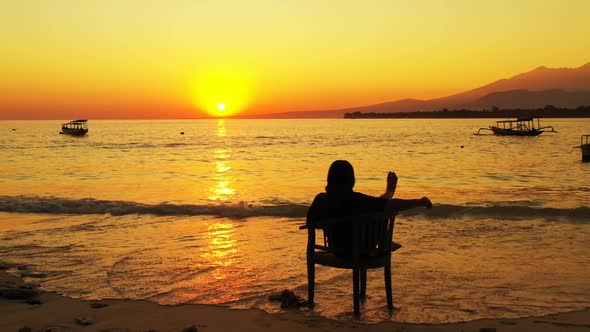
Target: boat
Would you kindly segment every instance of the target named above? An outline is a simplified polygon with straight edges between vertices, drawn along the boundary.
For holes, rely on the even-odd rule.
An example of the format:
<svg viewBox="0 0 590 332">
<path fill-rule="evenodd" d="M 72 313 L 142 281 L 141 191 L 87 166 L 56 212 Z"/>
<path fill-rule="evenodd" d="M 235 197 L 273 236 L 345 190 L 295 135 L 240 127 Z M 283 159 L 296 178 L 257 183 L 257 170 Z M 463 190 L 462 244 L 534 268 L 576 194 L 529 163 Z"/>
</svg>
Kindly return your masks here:
<svg viewBox="0 0 590 332">
<path fill-rule="evenodd" d="M 582 161 L 585 162 L 590 162 L 590 135 L 582 135 L 581 138 L 581 142 L 580 146 L 576 146 L 576 148 L 580 148 L 582 152 Z"/>
<path fill-rule="evenodd" d="M 536 117 L 529 117 L 527 118 L 519 118 L 515 120 L 504 120 L 496 121 L 496 126 L 491 126 L 487 128 L 480 128 L 476 134 L 479 135 L 482 130 L 487 130 L 492 131 L 494 135 L 507 136 L 537 136 L 545 132 L 552 132 L 557 133 L 553 127 L 549 126 L 540 127 L 540 118 Z"/>
<path fill-rule="evenodd" d="M 87 124 L 87 120 L 83 119 L 85 120 L 75 120 L 62 124 L 62 130 L 59 134 L 65 134 L 75 136 L 83 136 L 87 134 L 88 130 Z"/>
</svg>

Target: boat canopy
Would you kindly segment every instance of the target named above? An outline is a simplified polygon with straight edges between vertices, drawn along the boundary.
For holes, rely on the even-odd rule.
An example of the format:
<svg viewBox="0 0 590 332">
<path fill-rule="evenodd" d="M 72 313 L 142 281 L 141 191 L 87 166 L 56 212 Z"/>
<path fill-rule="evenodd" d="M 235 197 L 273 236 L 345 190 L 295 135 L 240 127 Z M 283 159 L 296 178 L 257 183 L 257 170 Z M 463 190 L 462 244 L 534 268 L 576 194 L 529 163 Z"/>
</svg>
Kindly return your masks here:
<svg viewBox="0 0 590 332">
<path fill-rule="evenodd" d="M 509 123 L 526 122 L 534 122 L 535 120 L 535 118 L 538 122 L 540 118 L 536 118 L 531 117 L 527 118 L 519 118 L 515 120 L 502 120 L 496 121 L 498 124 L 503 123 Z"/>
<path fill-rule="evenodd" d="M 496 121 L 498 128 L 508 129 L 525 130 L 536 130 L 540 129 L 540 118 L 526 117 L 528 118 L 519 118 L 515 120 L 502 120 Z M 536 119 L 536 124 L 535 122 Z"/>
<path fill-rule="evenodd" d="M 73 129 L 77 129 L 81 128 L 86 129 L 87 127 L 87 121 L 89 120 L 83 119 L 79 120 L 75 120 L 65 123 L 62 124 L 62 128 Z"/>
</svg>

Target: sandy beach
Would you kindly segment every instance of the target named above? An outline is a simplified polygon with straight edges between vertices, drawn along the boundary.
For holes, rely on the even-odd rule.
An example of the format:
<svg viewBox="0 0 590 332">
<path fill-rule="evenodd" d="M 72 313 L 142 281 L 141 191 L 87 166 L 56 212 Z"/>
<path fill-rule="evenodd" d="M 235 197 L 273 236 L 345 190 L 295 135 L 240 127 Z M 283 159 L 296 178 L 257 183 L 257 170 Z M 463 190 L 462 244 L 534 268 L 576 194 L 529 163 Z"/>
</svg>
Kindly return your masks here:
<svg viewBox="0 0 590 332">
<path fill-rule="evenodd" d="M 367 324 L 360 320 L 355 321 L 329 320 L 306 310 L 289 310 L 276 314 L 270 314 L 258 309 L 237 310 L 219 306 L 203 305 L 188 305 L 166 306 L 146 301 L 116 300 L 88 301 L 64 297 L 53 293 L 39 292 L 34 285 L 24 281 L 17 273 L 9 273 L 5 270 L 0 271 L 0 331 L 179 331 L 268 331 L 357 331 L 361 329 L 365 331 L 512 331 L 564 331 L 573 332 L 590 330 L 590 310 L 579 311 L 533 318 L 481 320 L 458 323 L 433 325 L 386 322 L 375 324 Z"/>
</svg>

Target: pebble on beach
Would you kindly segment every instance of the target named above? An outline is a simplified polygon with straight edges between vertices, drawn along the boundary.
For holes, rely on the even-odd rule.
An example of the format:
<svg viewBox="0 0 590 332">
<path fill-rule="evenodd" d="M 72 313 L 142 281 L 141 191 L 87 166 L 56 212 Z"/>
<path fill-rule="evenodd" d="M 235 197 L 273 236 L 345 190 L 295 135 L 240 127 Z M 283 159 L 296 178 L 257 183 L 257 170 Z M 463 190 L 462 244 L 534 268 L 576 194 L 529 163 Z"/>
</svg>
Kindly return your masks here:
<svg viewBox="0 0 590 332">
<path fill-rule="evenodd" d="M 48 327 L 44 327 L 36 331 L 39 332 L 68 332 L 72 331 L 72 329 L 66 326 L 46 326 Z"/>
<path fill-rule="evenodd" d="M 270 301 L 281 301 L 281 308 L 285 309 L 290 308 L 296 308 L 307 305 L 307 301 L 303 299 L 298 296 L 291 290 L 286 289 L 281 292 L 273 294 L 268 297 Z"/>
<path fill-rule="evenodd" d="M 33 289 L 25 288 L 0 287 L 0 298 L 23 300 L 29 299 L 35 297 L 39 295 L 39 292 Z"/>
<path fill-rule="evenodd" d="M 90 302 L 90 307 L 94 309 L 98 309 L 103 308 L 107 306 L 108 306 L 108 304 L 100 302 L 92 302 L 91 304 Z"/>
<path fill-rule="evenodd" d="M 92 325 L 92 319 L 88 317 L 79 317 L 75 319 L 76 324 L 80 325 L 81 326 L 87 326 Z"/>
<path fill-rule="evenodd" d="M 28 299 L 24 302 L 30 305 L 41 305 L 42 303 L 40 299 L 38 298 L 32 298 Z"/>
</svg>

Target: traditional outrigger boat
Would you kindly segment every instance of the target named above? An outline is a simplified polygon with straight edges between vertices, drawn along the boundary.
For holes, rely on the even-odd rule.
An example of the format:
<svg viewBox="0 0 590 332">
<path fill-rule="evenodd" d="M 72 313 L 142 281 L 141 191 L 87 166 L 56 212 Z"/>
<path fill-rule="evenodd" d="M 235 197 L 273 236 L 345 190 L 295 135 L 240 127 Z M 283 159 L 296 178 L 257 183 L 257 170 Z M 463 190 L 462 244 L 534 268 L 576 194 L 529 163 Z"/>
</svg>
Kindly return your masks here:
<svg viewBox="0 0 590 332">
<path fill-rule="evenodd" d="M 86 135 L 88 131 L 87 124 L 87 120 L 75 120 L 67 123 L 62 124 L 62 130 L 59 134 L 65 134 L 75 136 L 82 136 Z"/>
<path fill-rule="evenodd" d="M 581 138 L 581 142 L 580 146 L 576 146 L 576 148 L 580 148 L 582 152 L 582 161 L 585 162 L 590 162 L 590 135 L 582 135 Z"/>
<path fill-rule="evenodd" d="M 529 118 L 519 118 L 515 120 L 505 120 L 497 121 L 495 126 L 491 126 L 487 128 L 480 128 L 476 134 L 479 135 L 482 130 L 488 130 L 492 131 L 494 135 L 509 136 L 537 136 L 544 132 L 552 132 L 557 133 L 553 127 L 549 126 L 540 127 L 540 118 L 531 117 Z"/>
</svg>

